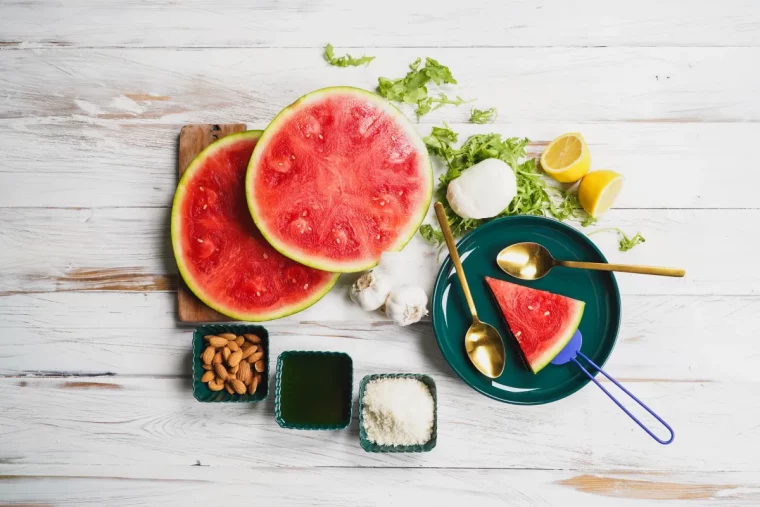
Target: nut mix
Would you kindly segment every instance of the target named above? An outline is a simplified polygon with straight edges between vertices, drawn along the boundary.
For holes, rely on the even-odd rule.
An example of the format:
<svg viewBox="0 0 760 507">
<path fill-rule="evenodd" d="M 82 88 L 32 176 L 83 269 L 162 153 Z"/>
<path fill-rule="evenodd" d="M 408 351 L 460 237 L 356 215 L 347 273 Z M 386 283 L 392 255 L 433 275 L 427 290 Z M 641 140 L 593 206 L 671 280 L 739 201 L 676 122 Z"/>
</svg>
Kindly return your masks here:
<svg viewBox="0 0 760 507">
<path fill-rule="evenodd" d="M 200 355 L 202 366 L 205 372 L 200 381 L 208 384 L 210 391 L 220 391 L 224 389 L 231 394 L 244 394 L 253 395 L 260 384 L 265 367 L 263 359 L 264 355 L 261 338 L 254 334 L 246 334 L 239 336 L 232 333 L 221 333 L 217 335 L 206 335 L 204 338 L 208 344 Z"/>
</svg>

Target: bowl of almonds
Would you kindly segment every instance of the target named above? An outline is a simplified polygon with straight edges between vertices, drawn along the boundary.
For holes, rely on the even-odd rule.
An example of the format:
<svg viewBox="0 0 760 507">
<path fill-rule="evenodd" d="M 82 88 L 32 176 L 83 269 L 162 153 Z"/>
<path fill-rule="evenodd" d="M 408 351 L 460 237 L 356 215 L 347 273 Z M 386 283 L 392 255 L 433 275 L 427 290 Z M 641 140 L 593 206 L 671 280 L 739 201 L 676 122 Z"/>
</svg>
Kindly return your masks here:
<svg viewBox="0 0 760 507">
<path fill-rule="evenodd" d="M 254 325 L 204 325 L 195 330 L 193 340 L 193 395 L 199 402 L 256 402 L 264 400 L 268 396 L 269 388 L 268 374 L 269 370 L 269 340 L 267 331 L 263 327 Z"/>
</svg>

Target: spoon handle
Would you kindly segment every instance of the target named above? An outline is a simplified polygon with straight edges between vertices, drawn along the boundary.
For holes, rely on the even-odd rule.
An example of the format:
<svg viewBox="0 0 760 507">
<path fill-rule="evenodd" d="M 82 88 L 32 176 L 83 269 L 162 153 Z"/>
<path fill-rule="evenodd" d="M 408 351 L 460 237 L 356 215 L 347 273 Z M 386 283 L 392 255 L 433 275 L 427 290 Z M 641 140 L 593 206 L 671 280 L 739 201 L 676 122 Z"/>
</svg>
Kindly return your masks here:
<svg viewBox="0 0 760 507">
<path fill-rule="evenodd" d="M 575 357 L 571 359 L 610 399 L 647 433 L 655 440 L 661 444 L 666 445 L 671 443 L 674 438 L 674 431 L 667 423 L 650 408 L 603 370 L 584 354 L 578 351 L 577 355 L 581 357 L 613 383 L 663 425 L 669 431 L 669 437 L 666 441 L 657 436 L 637 418 L 594 377 L 587 370 Z"/>
<path fill-rule="evenodd" d="M 443 206 L 441 202 L 436 202 L 434 206 L 435 212 L 439 222 L 451 259 L 456 271 L 469 308 L 473 318 L 477 319 L 477 312 L 464 272 L 448 222 Z"/>
<path fill-rule="evenodd" d="M 676 277 L 681 277 L 685 276 L 685 270 L 677 268 L 660 267 L 637 265 L 609 264 L 605 263 L 582 262 L 576 261 L 557 261 L 555 265 L 571 268 L 575 268 L 595 270 L 606 271 L 624 272 L 633 273 L 654 275 Z"/>
</svg>

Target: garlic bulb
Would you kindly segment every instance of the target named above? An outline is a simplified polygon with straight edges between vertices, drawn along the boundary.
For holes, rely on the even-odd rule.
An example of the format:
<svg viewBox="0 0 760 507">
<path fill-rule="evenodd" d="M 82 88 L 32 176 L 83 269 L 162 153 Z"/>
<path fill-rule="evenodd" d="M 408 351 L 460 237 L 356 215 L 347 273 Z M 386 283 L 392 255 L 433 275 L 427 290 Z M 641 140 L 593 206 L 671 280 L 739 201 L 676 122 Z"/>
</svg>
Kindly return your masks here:
<svg viewBox="0 0 760 507">
<path fill-rule="evenodd" d="M 398 325 L 405 326 L 415 323 L 421 320 L 428 312 L 426 308 L 427 302 L 427 297 L 423 289 L 417 286 L 410 285 L 406 285 L 391 291 L 390 295 L 385 303 L 385 309 L 386 315 Z"/>
<path fill-rule="evenodd" d="M 376 310 L 384 304 L 392 288 L 392 278 L 381 270 L 372 270 L 362 275 L 352 286 L 350 290 L 350 297 L 355 302 L 363 309 L 367 311 L 371 311 Z"/>
<path fill-rule="evenodd" d="M 447 199 L 453 211 L 464 219 L 481 219 L 494 217 L 507 208 L 516 195 L 517 191 L 516 177 L 511 167 L 499 159 L 492 158 L 481 161 L 465 171 L 457 178 L 451 181 L 447 188 Z"/>
</svg>

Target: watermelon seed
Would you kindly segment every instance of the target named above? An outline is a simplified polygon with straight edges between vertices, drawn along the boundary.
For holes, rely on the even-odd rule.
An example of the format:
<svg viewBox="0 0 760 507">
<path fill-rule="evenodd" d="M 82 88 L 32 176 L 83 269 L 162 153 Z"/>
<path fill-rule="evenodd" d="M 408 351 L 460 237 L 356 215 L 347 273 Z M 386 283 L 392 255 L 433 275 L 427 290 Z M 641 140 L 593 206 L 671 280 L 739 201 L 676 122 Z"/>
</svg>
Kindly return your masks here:
<svg viewBox="0 0 760 507">
<path fill-rule="evenodd" d="M 258 290 L 256 293 L 256 296 L 260 296 L 260 292 Z"/>
<path fill-rule="evenodd" d="M 308 231 L 312 231 L 312 228 L 310 227 L 308 227 Z"/>
<path fill-rule="evenodd" d="M 340 238 L 336 238 L 336 243 L 340 244 L 341 240 L 340 242 Z"/>
<path fill-rule="evenodd" d="M 385 201 L 380 201 L 380 205 L 383 206 L 385 205 Z"/>
<path fill-rule="evenodd" d="M 391 136 L 392 141 L 396 141 L 396 137 L 395 136 Z"/>
<path fill-rule="evenodd" d="M 304 284 L 303 289 L 304 287 L 304 290 L 308 289 L 309 284 L 308 286 L 308 284 Z"/>
<path fill-rule="evenodd" d="M 548 316 L 550 313 L 551 312 L 547 311 L 544 313 L 544 316 Z"/>
<path fill-rule="evenodd" d="M 296 159 L 295 155 L 291 155 L 291 159 L 294 160 Z"/>
<path fill-rule="evenodd" d="M 310 135 L 310 133 L 306 133 L 305 137 L 308 138 L 310 138 L 311 133 Z"/>
<path fill-rule="evenodd" d="M 320 134 L 319 133 L 318 137 L 321 141 L 323 138 L 324 137 Z"/>
<path fill-rule="evenodd" d="M 519 331 L 515 333 L 515 337 L 517 337 L 521 336 L 521 331 Z"/>
<path fill-rule="evenodd" d="M 302 216 L 305 216 L 303 217 L 307 216 L 307 211 L 303 211 Z"/>
<path fill-rule="evenodd" d="M 204 187 L 202 185 L 200 188 L 201 191 L 204 191 Z"/>
<path fill-rule="evenodd" d="M 200 243 L 203 243 L 203 240 L 199 238 L 196 240 Z"/>
<path fill-rule="evenodd" d="M 533 310 L 534 309 L 532 305 L 531 307 L 529 304 L 528 308 L 529 310 Z"/>
<path fill-rule="evenodd" d="M 380 239 L 380 235 L 378 234 L 376 237 L 376 239 L 380 240 L 378 239 Z"/>
<path fill-rule="evenodd" d="M 267 259 L 268 258 L 268 254 L 264 253 L 263 256 L 264 259 Z"/>
<path fill-rule="evenodd" d="M 203 209 L 207 209 L 207 204 L 204 204 L 203 207 Z"/>
<path fill-rule="evenodd" d="M 403 191 L 399 191 L 398 195 L 401 196 L 403 195 Z"/>
</svg>

